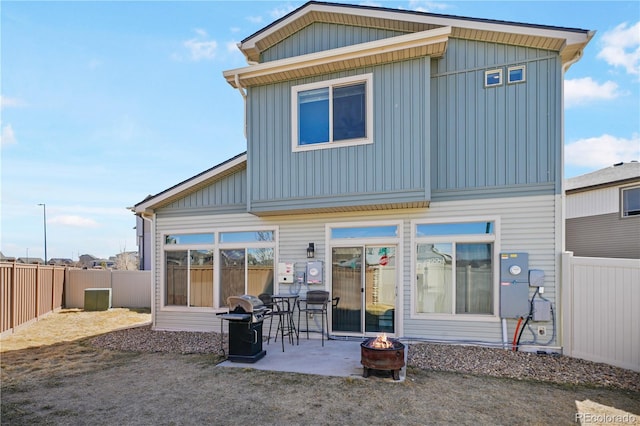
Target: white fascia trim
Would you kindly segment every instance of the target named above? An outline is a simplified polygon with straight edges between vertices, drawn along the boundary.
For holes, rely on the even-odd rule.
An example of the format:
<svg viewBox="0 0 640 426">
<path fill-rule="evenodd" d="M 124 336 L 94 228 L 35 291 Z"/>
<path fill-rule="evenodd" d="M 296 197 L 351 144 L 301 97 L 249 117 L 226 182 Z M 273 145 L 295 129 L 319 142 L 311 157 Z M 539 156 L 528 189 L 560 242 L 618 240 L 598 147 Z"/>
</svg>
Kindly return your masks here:
<svg viewBox="0 0 640 426">
<path fill-rule="evenodd" d="M 329 5 L 321 5 L 313 4 L 302 10 L 254 37 L 239 46 L 241 50 L 250 49 L 255 49 L 256 42 L 280 30 L 310 11 L 317 11 L 348 15 L 404 21 L 471 29 L 529 35 L 536 36 L 566 39 L 566 45 L 584 43 L 594 37 L 591 30 L 587 35 L 577 31 L 547 28 L 539 28 L 534 25 L 522 24 L 505 22 L 501 23 L 477 21 L 472 18 L 466 19 L 460 19 L 452 17 L 424 16 L 403 11 L 375 10 L 355 8 L 351 11 L 343 7 L 337 7 Z"/>
<path fill-rule="evenodd" d="M 344 61 L 403 50 L 447 41 L 452 31 L 450 26 L 436 29 L 418 32 L 390 38 L 343 47 L 279 60 L 266 62 L 251 66 L 224 71 L 223 74 L 230 84 L 235 84 L 236 76 L 240 79 L 253 78 L 282 72 L 293 71 L 303 67 L 325 64 L 329 62 Z"/>
<path fill-rule="evenodd" d="M 169 190 L 138 205 L 134 208 L 136 213 L 143 213 L 147 212 L 155 206 L 165 200 L 175 196 L 201 183 L 209 180 L 224 172 L 241 164 L 247 161 L 247 155 L 246 153 L 231 161 L 220 166 L 220 167 L 212 169 L 192 179 L 190 179 L 174 187 Z"/>
</svg>

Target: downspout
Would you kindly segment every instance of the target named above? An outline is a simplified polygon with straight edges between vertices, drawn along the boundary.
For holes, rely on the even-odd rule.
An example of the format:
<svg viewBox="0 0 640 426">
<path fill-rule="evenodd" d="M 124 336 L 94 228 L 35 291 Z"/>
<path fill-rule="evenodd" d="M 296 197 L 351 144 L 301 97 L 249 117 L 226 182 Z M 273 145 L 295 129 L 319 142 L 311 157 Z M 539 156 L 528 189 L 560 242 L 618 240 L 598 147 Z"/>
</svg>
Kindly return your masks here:
<svg viewBox="0 0 640 426">
<path fill-rule="evenodd" d="M 151 251 L 151 276 L 150 283 L 151 301 L 152 329 L 155 329 L 156 325 L 155 304 L 155 275 L 156 271 L 155 262 L 156 243 L 155 239 L 154 216 L 150 216 L 144 213 L 140 213 L 140 217 L 144 220 L 150 222 L 151 236 L 151 245 L 153 248 Z M 143 242 L 144 245 L 144 239 Z"/>
<path fill-rule="evenodd" d="M 561 204 L 560 209 L 559 222 L 561 225 L 560 239 L 561 257 L 566 249 L 566 239 L 565 235 L 566 231 L 566 201 L 565 186 L 564 163 L 565 125 L 564 98 L 564 94 L 565 74 L 570 66 L 579 61 L 583 56 L 584 50 L 580 49 L 572 59 L 562 65 L 562 82 L 561 105 L 561 155 L 560 202 Z M 557 340 L 556 345 L 562 349 L 564 347 L 562 330 L 563 326 L 562 319 L 563 308 L 562 303 L 563 283 L 562 277 L 565 275 L 562 269 L 565 267 L 564 262 L 556 260 L 556 265 L 559 265 L 560 273 L 560 279 L 559 284 L 556 288 L 555 300 L 556 304 L 556 313 L 557 319 L 555 323 Z M 589 39 L 593 37 L 594 33 L 590 32 Z"/>
<path fill-rule="evenodd" d="M 234 78 L 236 86 L 236 87 L 240 93 L 243 98 L 244 102 L 244 124 L 243 128 L 244 134 L 245 139 L 247 139 L 247 96 L 246 89 L 241 85 L 238 74 L 236 74 Z"/>
</svg>

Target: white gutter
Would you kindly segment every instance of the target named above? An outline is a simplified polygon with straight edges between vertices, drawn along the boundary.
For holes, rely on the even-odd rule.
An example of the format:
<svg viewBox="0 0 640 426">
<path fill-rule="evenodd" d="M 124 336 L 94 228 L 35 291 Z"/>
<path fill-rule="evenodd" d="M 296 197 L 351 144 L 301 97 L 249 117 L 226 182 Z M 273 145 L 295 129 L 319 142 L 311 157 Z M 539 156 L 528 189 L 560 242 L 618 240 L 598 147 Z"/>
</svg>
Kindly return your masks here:
<svg viewBox="0 0 640 426">
<path fill-rule="evenodd" d="M 240 93 L 243 98 L 244 102 L 244 123 L 243 130 L 245 139 L 247 139 L 247 94 L 246 90 L 241 84 L 239 78 L 239 74 L 236 73 L 234 77 L 236 87 Z"/>
</svg>

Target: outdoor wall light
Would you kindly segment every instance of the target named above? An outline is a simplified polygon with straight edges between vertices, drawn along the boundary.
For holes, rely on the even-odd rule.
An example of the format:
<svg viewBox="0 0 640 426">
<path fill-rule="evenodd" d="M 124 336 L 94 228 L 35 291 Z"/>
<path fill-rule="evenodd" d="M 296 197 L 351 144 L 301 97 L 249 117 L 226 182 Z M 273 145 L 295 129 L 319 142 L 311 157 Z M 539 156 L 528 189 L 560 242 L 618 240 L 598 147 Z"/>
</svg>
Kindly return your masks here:
<svg viewBox="0 0 640 426">
<path fill-rule="evenodd" d="M 315 247 L 314 243 L 310 242 L 308 247 L 307 250 L 307 258 L 314 258 L 315 251 Z"/>
</svg>

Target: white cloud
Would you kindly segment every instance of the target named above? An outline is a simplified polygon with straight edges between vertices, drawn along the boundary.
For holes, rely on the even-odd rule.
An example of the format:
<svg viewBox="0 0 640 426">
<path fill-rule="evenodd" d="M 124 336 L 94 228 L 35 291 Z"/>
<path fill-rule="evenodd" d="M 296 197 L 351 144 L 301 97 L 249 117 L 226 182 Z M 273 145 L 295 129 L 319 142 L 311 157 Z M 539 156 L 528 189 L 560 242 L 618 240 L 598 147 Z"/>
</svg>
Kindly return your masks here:
<svg viewBox="0 0 640 426">
<path fill-rule="evenodd" d="M 565 107 L 569 107 L 588 103 L 599 100 L 610 100 L 619 97 L 618 86 L 615 82 L 610 81 L 600 84 L 589 77 L 573 79 L 565 79 L 564 96 Z"/>
<path fill-rule="evenodd" d="M 59 225 L 63 225 L 67 226 L 85 228 L 95 228 L 99 226 L 97 222 L 92 219 L 86 218 L 80 216 L 74 215 L 60 215 L 47 220 L 47 223 Z"/>
<path fill-rule="evenodd" d="M 629 27 L 626 22 L 617 26 L 612 30 L 604 33 L 601 41 L 603 45 L 602 50 L 598 53 L 597 57 L 603 59 L 610 65 L 615 67 L 622 66 L 628 74 L 636 75 L 640 75 L 640 21 Z"/>
<path fill-rule="evenodd" d="M 3 126 L 1 131 L 0 140 L 0 146 L 6 146 L 14 144 L 18 143 L 17 142 L 14 131 L 11 125 L 12 124 L 8 124 L 4 126 Z"/>
<path fill-rule="evenodd" d="M 217 42 L 214 40 L 208 40 L 208 35 L 206 31 L 201 29 L 195 29 L 196 37 L 186 41 L 183 44 L 188 50 L 190 58 L 195 61 L 206 59 L 213 59 L 215 56 L 217 48 Z"/>
<path fill-rule="evenodd" d="M 634 134 L 630 139 L 620 138 L 611 135 L 606 134 L 596 137 L 583 139 L 570 143 L 565 146 L 565 165 L 569 165 L 593 168 L 603 168 L 622 161 L 626 162 L 640 159 L 640 135 Z"/>
<path fill-rule="evenodd" d="M 26 105 L 26 102 L 18 98 L 11 98 L 4 96 L 0 96 L 0 107 L 4 109 L 5 108 L 10 108 L 21 107 Z"/>
<path fill-rule="evenodd" d="M 383 7 L 383 5 L 382 4 L 378 2 L 372 1 L 366 0 L 368 1 L 364 1 L 360 2 L 360 5 L 364 6 L 377 7 Z"/>
<path fill-rule="evenodd" d="M 239 52 L 238 46 L 238 42 L 234 41 L 230 41 L 226 43 L 227 51 L 232 53 Z"/>
<path fill-rule="evenodd" d="M 270 16 L 274 19 L 278 19 L 286 15 L 291 12 L 295 9 L 292 5 L 288 5 L 279 8 L 275 8 L 273 9 L 269 12 Z"/>
<path fill-rule="evenodd" d="M 432 1 L 420 0 L 410 0 L 409 3 L 409 9 L 414 10 L 420 12 L 428 12 L 441 11 L 449 8 L 450 6 L 445 3 L 436 2 Z"/>
</svg>

